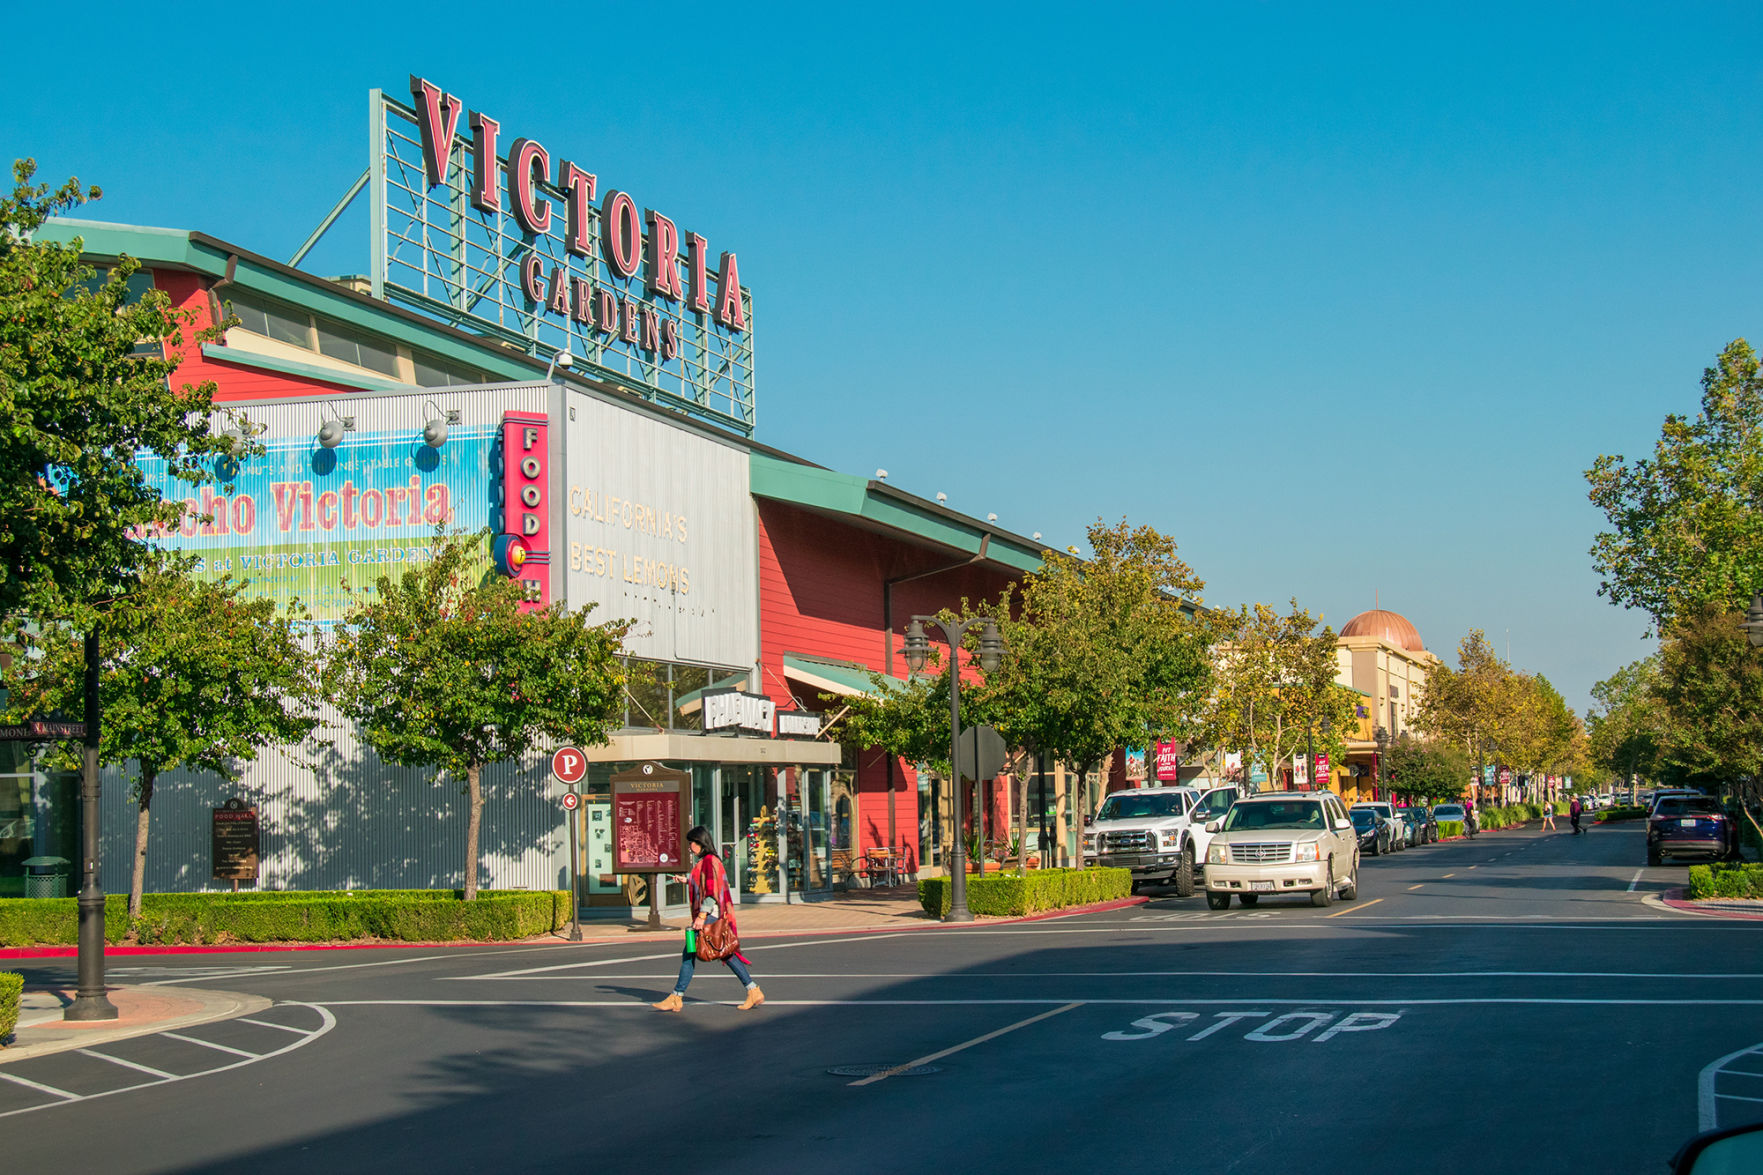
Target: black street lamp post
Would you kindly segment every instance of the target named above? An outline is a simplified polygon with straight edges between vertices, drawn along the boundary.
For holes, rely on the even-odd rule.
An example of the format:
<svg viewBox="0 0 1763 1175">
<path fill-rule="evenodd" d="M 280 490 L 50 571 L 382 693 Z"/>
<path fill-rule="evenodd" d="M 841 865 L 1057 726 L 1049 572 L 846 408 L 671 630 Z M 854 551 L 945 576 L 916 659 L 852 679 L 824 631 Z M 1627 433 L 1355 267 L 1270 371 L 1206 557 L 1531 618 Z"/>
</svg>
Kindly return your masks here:
<svg viewBox="0 0 1763 1175">
<path fill-rule="evenodd" d="M 78 897 L 78 948 L 76 997 L 63 1012 L 65 1021 L 99 1021 L 117 1019 L 119 1012 L 106 995 L 104 930 L 105 898 L 99 882 L 100 832 L 100 781 L 99 768 L 101 721 L 99 685 L 100 661 L 99 637 L 95 631 L 85 635 L 85 727 L 81 783 L 82 819 L 81 885 Z"/>
<path fill-rule="evenodd" d="M 1374 727 L 1373 739 L 1377 747 L 1376 768 L 1374 792 L 1375 798 L 1382 800 L 1389 798 L 1384 794 L 1387 789 L 1385 782 L 1385 758 L 1391 742 L 1390 731 L 1379 725 Z"/>
<path fill-rule="evenodd" d="M 960 715 L 958 650 L 963 637 L 975 624 L 980 627 L 979 665 L 988 673 L 996 669 L 1001 662 L 1004 645 L 994 622 L 989 618 L 945 621 L 937 617 L 914 615 L 907 629 L 903 651 L 909 670 L 915 674 L 922 670 L 928 656 L 929 644 L 924 628 L 927 623 L 938 627 L 950 649 L 950 710 L 951 714 L 950 769 L 952 788 L 952 815 L 955 833 L 950 858 L 951 896 L 950 907 L 945 922 L 965 922 L 974 920 L 966 901 L 965 807 L 959 760 Z"/>
</svg>

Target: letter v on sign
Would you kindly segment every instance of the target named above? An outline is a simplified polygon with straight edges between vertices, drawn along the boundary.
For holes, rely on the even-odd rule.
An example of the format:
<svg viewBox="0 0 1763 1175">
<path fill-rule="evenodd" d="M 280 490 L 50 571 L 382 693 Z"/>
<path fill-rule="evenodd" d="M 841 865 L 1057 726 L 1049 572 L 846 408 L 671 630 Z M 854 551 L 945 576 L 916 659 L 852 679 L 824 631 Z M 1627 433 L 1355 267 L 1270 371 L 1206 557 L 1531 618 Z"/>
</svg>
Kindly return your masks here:
<svg viewBox="0 0 1763 1175">
<path fill-rule="evenodd" d="M 555 750 L 551 760 L 551 772 L 558 781 L 572 786 L 585 778 L 587 763 L 586 755 L 579 749 L 572 746 L 564 746 Z"/>
</svg>

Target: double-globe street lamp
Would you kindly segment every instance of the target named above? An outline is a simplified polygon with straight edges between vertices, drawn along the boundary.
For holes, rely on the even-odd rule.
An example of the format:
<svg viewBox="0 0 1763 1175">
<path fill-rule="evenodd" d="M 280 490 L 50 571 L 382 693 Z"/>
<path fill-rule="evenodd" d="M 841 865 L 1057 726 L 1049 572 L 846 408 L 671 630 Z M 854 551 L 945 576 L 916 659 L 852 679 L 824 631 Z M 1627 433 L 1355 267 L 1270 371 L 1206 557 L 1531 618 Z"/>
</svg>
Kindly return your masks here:
<svg viewBox="0 0 1763 1175">
<path fill-rule="evenodd" d="M 929 644 L 924 625 L 935 625 L 950 648 L 950 711 L 951 715 L 950 764 L 954 834 L 949 866 L 951 882 L 950 909 L 944 921 L 963 922 L 974 920 L 966 902 L 965 808 L 959 757 L 960 718 L 958 649 L 967 632 L 978 625 L 980 632 L 979 665 L 988 674 L 1001 663 L 1004 644 L 994 620 L 984 617 L 948 621 L 932 616 L 914 615 L 907 627 L 903 652 L 909 670 L 915 675 L 923 669 L 929 653 Z"/>
</svg>

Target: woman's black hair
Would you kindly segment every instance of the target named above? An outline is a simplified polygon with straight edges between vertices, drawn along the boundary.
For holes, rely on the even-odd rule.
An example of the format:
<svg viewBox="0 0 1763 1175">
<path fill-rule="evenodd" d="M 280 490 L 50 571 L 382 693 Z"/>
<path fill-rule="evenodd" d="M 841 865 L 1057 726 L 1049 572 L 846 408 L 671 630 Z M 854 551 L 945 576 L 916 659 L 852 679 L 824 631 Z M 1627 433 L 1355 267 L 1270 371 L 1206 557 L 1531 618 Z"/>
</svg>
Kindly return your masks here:
<svg viewBox="0 0 1763 1175">
<path fill-rule="evenodd" d="M 719 857 L 715 847 L 713 835 L 705 826 L 699 825 L 689 830 L 686 837 L 688 842 L 697 844 L 706 856 Z"/>
</svg>

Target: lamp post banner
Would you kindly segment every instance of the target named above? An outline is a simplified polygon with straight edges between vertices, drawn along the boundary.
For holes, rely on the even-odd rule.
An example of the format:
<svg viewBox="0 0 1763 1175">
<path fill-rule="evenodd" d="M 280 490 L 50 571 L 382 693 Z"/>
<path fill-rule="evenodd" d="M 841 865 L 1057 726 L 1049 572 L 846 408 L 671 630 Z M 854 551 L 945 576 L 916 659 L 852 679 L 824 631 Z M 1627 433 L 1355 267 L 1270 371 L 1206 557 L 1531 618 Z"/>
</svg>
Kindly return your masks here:
<svg viewBox="0 0 1763 1175">
<path fill-rule="evenodd" d="M 431 558 L 436 526 L 473 531 L 488 526 L 499 477 L 492 472 L 498 440 L 495 426 L 453 427 L 441 448 L 430 448 L 411 430 L 347 434 L 335 449 L 321 447 L 310 434 L 262 439 L 264 452 L 215 470 L 217 481 L 196 489 L 168 474 L 164 458 L 146 454 L 136 461 L 148 480 L 169 500 L 183 499 L 186 511 L 181 525 L 147 535 L 160 545 L 198 556 L 197 576 L 211 580 L 229 576 L 246 584 L 245 598 L 271 597 L 283 610 L 296 597 L 320 624 L 335 624 L 353 601 L 343 584 L 370 596 L 377 578 Z"/>
</svg>

